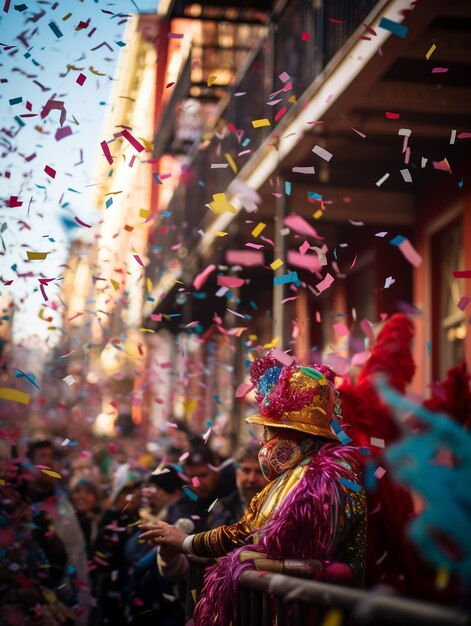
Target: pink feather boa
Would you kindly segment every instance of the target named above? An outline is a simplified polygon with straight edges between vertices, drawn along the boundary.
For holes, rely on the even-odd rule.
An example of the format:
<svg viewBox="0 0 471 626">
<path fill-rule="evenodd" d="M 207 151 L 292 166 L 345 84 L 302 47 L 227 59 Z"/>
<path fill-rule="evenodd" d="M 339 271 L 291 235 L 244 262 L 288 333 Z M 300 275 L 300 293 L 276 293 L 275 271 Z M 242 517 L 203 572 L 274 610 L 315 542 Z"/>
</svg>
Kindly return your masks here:
<svg viewBox="0 0 471 626">
<path fill-rule="evenodd" d="M 263 553 L 272 559 L 288 558 L 330 560 L 335 558 L 337 521 L 343 509 L 344 492 L 339 482 L 340 477 L 352 480 L 352 472 L 337 461 L 345 461 L 353 468 L 359 468 L 354 449 L 333 443 L 324 445 L 312 459 L 306 472 L 298 484 L 285 499 L 272 518 L 259 533 L 256 543 L 236 549 L 224 557 L 220 558 L 215 568 L 206 575 L 201 598 L 195 608 L 193 618 L 195 626 L 228 626 L 232 620 L 235 625 L 237 614 L 237 590 L 238 580 L 242 572 L 254 568 L 253 561 L 239 562 L 239 552 L 250 550 Z"/>
</svg>

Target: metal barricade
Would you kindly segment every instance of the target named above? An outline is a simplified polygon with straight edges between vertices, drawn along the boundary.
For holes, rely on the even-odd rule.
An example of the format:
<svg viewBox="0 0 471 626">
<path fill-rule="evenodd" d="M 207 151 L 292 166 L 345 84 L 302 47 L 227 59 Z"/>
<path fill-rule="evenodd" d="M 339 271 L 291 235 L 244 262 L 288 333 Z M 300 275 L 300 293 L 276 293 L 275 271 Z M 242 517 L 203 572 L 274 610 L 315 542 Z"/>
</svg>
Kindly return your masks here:
<svg viewBox="0 0 471 626">
<path fill-rule="evenodd" d="M 283 626 L 287 624 L 294 626 L 323 626 L 323 624 L 335 624 L 363 626 L 371 625 L 380 626 L 393 624 L 405 626 L 462 626 L 471 624 L 470 615 L 454 609 L 423 602 L 415 601 L 373 590 L 368 591 L 296 578 L 291 576 L 250 571 L 242 574 L 240 578 L 240 593 L 238 626 Z"/>
</svg>

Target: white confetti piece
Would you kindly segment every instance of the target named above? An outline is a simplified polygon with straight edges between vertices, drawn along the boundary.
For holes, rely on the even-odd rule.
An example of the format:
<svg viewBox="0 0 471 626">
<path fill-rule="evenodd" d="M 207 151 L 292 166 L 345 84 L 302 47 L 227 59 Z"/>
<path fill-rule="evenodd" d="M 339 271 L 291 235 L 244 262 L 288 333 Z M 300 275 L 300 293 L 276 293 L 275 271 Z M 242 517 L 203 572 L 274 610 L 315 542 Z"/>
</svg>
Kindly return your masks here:
<svg viewBox="0 0 471 626">
<path fill-rule="evenodd" d="M 320 146 L 316 145 L 312 150 L 312 152 L 316 154 L 320 157 L 328 162 L 330 161 L 333 155 L 333 154 L 328 151 Z"/>
</svg>

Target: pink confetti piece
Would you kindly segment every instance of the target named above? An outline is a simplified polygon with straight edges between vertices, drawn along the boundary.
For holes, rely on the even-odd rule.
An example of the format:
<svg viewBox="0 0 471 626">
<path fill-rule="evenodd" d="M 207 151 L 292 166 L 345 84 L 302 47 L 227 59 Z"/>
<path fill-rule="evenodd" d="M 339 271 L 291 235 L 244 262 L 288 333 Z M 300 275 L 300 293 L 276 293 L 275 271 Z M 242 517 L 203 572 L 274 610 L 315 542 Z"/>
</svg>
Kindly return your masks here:
<svg viewBox="0 0 471 626">
<path fill-rule="evenodd" d="M 276 122 L 286 113 L 287 109 L 288 108 L 284 107 L 278 111 L 274 117 L 274 119 Z"/>
<path fill-rule="evenodd" d="M 434 68 L 433 68 L 431 73 L 447 73 L 449 69 L 450 68 L 440 67 L 436 67 Z"/>
<path fill-rule="evenodd" d="M 292 170 L 293 173 L 308 174 L 315 174 L 315 170 L 313 166 L 311 167 L 293 167 Z"/>
<path fill-rule="evenodd" d="M 201 273 L 196 276 L 193 282 L 193 286 L 198 292 L 206 281 L 211 273 L 217 269 L 215 264 L 211 264 L 204 269 Z"/>
<path fill-rule="evenodd" d="M 232 265 L 239 265 L 248 267 L 253 266 L 259 266 L 264 265 L 264 254 L 261 252 L 255 252 L 243 250 L 227 250 L 226 255 L 226 262 Z"/>
<path fill-rule="evenodd" d="M 349 219 L 348 221 L 354 226 L 360 227 L 364 226 L 364 222 L 361 221 L 357 221 Z"/>
<path fill-rule="evenodd" d="M 226 310 L 230 313 L 234 315 L 243 319 L 245 319 L 245 316 L 242 314 L 236 311 L 232 310 L 228 308 Z"/>
<path fill-rule="evenodd" d="M 106 141 L 101 141 L 100 145 L 105 156 L 109 164 L 112 165 L 113 163 L 113 159 Z"/>
<path fill-rule="evenodd" d="M 310 33 L 306 32 L 302 32 L 302 33 L 301 37 L 302 41 L 309 41 L 310 39 Z"/>
<path fill-rule="evenodd" d="M 253 388 L 253 384 L 242 382 L 238 387 L 235 393 L 235 397 L 237 398 L 241 398 L 246 396 Z"/>
<path fill-rule="evenodd" d="M 82 226 L 87 228 L 91 228 L 91 225 L 87 224 L 81 220 L 81 219 L 76 216 L 75 215 L 74 219 L 78 224 Z"/>
<path fill-rule="evenodd" d="M 47 165 L 46 165 L 44 169 L 44 172 L 53 179 L 55 179 L 56 175 L 56 170 L 51 167 Z"/>
<path fill-rule="evenodd" d="M 374 337 L 373 326 L 371 322 L 365 318 L 360 323 L 360 327 L 365 334 L 370 340 L 372 342 L 374 342 Z"/>
<path fill-rule="evenodd" d="M 246 282 L 243 278 L 227 276 L 217 276 L 217 282 L 218 286 L 221 286 L 231 288 L 237 288 L 242 286 Z"/>
<path fill-rule="evenodd" d="M 363 366 L 369 358 L 371 356 L 371 352 L 367 350 L 355 354 L 352 358 L 351 363 L 353 367 L 358 366 Z"/>
<path fill-rule="evenodd" d="M 333 154 L 328 151 L 320 146 L 316 144 L 312 150 L 312 152 L 316 154 L 323 159 L 328 162 L 330 161 L 333 156 Z"/>
<path fill-rule="evenodd" d="M 391 112 L 385 112 L 385 115 L 387 119 L 393 119 L 395 120 L 400 118 L 400 114 L 399 113 Z"/>
<path fill-rule="evenodd" d="M 272 349 L 271 354 L 277 360 L 284 365 L 289 366 L 295 361 L 294 357 L 281 350 L 280 349 L 276 347 Z"/>
<path fill-rule="evenodd" d="M 366 138 L 366 134 L 363 133 L 352 127 L 350 128 L 361 137 L 364 138 Z"/>
<path fill-rule="evenodd" d="M 264 248 L 264 246 L 263 244 L 259 244 L 248 242 L 244 245 L 246 245 L 246 247 L 250 247 L 256 249 L 256 250 L 260 250 L 260 249 Z"/>
<path fill-rule="evenodd" d="M 137 263 L 142 267 L 144 267 L 144 263 L 143 262 L 138 254 L 134 254 L 133 256 Z"/>
<path fill-rule="evenodd" d="M 456 278 L 471 278 L 471 270 L 463 270 L 461 271 L 455 271 L 453 272 L 453 276 Z"/>
<path fill-rule="evenodd" d="M 333 324 L 333 328 L 338 335 L 342 337 L 347 336 L 351 333 L 347 326 L 343 323 L 335 323 L 337 324 Z"/>
<path fill-rule="evenodd" d="M 405 258 L 415 267 L 420 266 L 423 260 L 419 253 L 417 252 L 408 239 L 403 240 L 398 246 Z"/>
<path fill-rule="evenodd" d="M 314 228 L 302 217 L 296 214 L 285 217 L 284 224 L 289 228 L 300 234 L 312 237 L 322 241 L 324 238 L 320 236 Z"/>
<path fill-rule="evenodd" d="M 162 313 L 159 313 L 155 314 L 151 314 L 150 317 L 152 321 L 158 321 L 158 322 L 162 321 Z"/>
<path fill-rule="evenodd" d="M 79 86 L 83 86 L 83 85 L 87 79 L 86 75 L 85 75 L 82 73 L 80 73 L 77 78 L 76 81 L 76 82 Z"/>
<path fill-rule="evenodd" d="M 310 271 L 312 273 L 320 271 L 321 267 L 321 264 L 317 255 L 308 254 L 303 254 L 293 251 L 288 251 L 287 258 L 289 265 Z"/>
<path fill-rule="evenodd" d="M 432 161 L 433 167 L 437 170 L 445 171 L 451 174 L 451 168 L 449 163 L 447 159 L 446 158 L 440 161 Z"/>
<path fill-rule="evenodd" d="M 457 305 L 457 307 L 461 310 L 465 310 L 465 309 L 470 301 L 471 301 L 471 298 L 466 296 L 462 296 L 464 297 L 461 297 Z"/>
<path fill-rule="evenodd" d="M 121 131 L 121 134 L 133 147 L 139 153 L 145 150 L 145 146 L 143 145 L 136 139 L 133 136 L 128 130 L 125 129 Z"/>
<path fill-rule="evenodd" d="M 289 74 L 285 71 L 279 75 L 279 79 L 284 83 L 285 83 L 290 80 L 290 78 Z"/>
<path fill-rule="evenodd" d="M 167 38 L 172 39 L 182 39 L 184 36 L 184 34 L 180 33 L 169 32 L 167 35 Z"/>
<path fill-rule="evenodd" d="M 310 246 L 309 242 L 305 241 L 304 242 L 299 248 L 299 251 L 301 255 L 305 255 L 307 251 L 308 249 L 309 251 Z"/>
<path fill-rule="evenodd" d="M 457 133 L 457 138 L 460 139 L 466 139 L 471 138 L 471 132 L 463 132 L 458 134 Z"/>
<path fill-rule="evenodd" d="M 319 282 L 316 286 L 317 291 L 321 293 L 330 287 L 331 285 L 334 281 L 334 277 L 329 273 L 327 273 L 327 274 L 323 280 Z"/>
</svg>

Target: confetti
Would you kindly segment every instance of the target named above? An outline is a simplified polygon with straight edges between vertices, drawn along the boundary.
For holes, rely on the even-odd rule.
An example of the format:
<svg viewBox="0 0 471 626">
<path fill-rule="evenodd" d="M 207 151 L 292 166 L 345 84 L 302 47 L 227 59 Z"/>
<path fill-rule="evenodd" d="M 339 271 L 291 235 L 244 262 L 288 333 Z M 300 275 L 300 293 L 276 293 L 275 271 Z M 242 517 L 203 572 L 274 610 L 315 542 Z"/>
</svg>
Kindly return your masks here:
<svg viewBox="0 0 471 626">
<path fill-rule="evenodd" d="M 270 121 L 266 118 L 262 119 L 254 120 L 252 122 L 252 126 L 255 128 L 265 127 L 266 126 L 270 126 Z"/>
<path fill-rule="evenodd" d="M 145 146 L 143 146 L 140 142 L 136 140 L 128 130 L 125 129 L 121 131 L 121 134 L 133 147 L 139 153 L 145 150 Z"/>
<path fill-rule="evenodd" d="M 429 60 L 433 53 L 436 49 L 437 46 L 434 44 L 433 43 L 426 54 L 426 59 Z"/>
<path fill-rule="evenodd" d="M 51 21 L 48 25 L 56 36 L 58 38 L 64 37 L 63 36 L 63 34 L 55 23 L 56 22 Z"/>
<path fill-rule="evenodd" d="M 408 32 L 408 28 L 406 25 L 395 22 L 387 18 L 382 17 L 379 23 L 379 27 L 382 28 L 403 39 L 407 37 Z"/>
<path fill-rule="evenodd" d="M 47 164 L 44 169 L 44 172 L 49 176 L 54 179 L 55 179 L 56 175 L 56 170 L 49 166 Z"/>
<path fill-rule="evenodd" d="M 69 375 L 62 379 L 68 386 L 74 385 L 73 384 L 76 382 L 74 376 L 70 375 Z"/>
<path fill-rule="evenodd" d="M 41 252 L 27 251 L 27 256 L 28 260 L 42 260 L 46 259 L 49 253 L 47 252 Z"/>
<path fill-rule="evenodd" d="M 389 178 L 390 174 L 388 173 L 386 173 L 375 183 L 377 187 L 379 187 Z"/>
<path fill-rule="evenodd" d="M 0 400 L 6 400 L 11 401 L 27 405 L 30 401 L 30 394 L 10 388 L 0 387 Z"/>
<path fill-rule="evenodd" d="M 328 162 L 330 161 L 333 155 L 329 152 L 323 148 L 317 145 L 312 149 L 312 152 L 316 154 L 320 157 Z"/>
<path fill-rule="evenodd" d="M 274 286 L 278 286 L 294 282 L 298 282 L 298 277 L 297 272 L 294 271 L 284 275 L 279 276 L 275 276 L 273 282 Z"/>
</svg>

